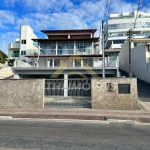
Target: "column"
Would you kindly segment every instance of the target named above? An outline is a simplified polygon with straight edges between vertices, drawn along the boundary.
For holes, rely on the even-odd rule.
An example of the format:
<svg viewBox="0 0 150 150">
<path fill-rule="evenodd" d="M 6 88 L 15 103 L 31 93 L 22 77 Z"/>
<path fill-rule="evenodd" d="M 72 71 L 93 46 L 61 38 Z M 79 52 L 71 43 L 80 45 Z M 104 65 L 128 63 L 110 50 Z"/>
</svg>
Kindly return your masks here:
<svg viewBox="0 0 150 150">
<path fill-rule="evenodd" d="M 64 97 L 68 97 L 68 74 L 64 74 Z"/>
<path fill-rule="evenodd" d="M 76 54 L 76 42 L 74 40 L 74 54 Z"/>
<path fill-rule="evenodd" d="M 72 57 L 73 67 L 75 67 L 75 59 L 73 58 Z"/>
<path fill-rule="evenodd" d="M 94 45 L 92 40 L 92 54 L 94 54 Z"/>
<path fill-rule="evenodd" d="M 119 66 L 119 56 L 117 54 L 117 77 L 120 77 Z"/>
<path fill-rule="evenodd" d="M 58 55 L 58 42 L 56 42 L 56 55 Z"/>
<path fill-rule="evenodd" d="M 47 59 L 47 66 L 49 69 L 50 65 L 50 61 L 51 60 Z"/>
<path fill-rule="evenodd" d="M 81 67 L 83 67 L 83 57 L 81 60 Z"/>
<path fill-rule="evenodd" d="M 54 69 L 54 57 L 52 60 L 52 66 Z"/>
</svg>

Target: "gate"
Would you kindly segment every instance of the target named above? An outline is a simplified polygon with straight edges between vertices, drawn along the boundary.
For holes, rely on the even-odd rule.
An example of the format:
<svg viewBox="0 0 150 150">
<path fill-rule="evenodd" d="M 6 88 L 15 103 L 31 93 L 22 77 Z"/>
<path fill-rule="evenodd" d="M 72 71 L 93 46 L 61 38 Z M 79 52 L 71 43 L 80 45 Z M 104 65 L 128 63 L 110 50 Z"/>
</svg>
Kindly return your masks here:
<svg viewBox="0 0 150 150">
<path fill-rule="evenodd" d="M 45 82 L 45 107 L 77 107 L 90 108 L 91 106 L 91 79 L 88 78 L 84 79 L 86 78 L 82 79 L 46 79 Z M 67 97 L 65 94 L 63 93 L 67 93 Z"/>
</svg>

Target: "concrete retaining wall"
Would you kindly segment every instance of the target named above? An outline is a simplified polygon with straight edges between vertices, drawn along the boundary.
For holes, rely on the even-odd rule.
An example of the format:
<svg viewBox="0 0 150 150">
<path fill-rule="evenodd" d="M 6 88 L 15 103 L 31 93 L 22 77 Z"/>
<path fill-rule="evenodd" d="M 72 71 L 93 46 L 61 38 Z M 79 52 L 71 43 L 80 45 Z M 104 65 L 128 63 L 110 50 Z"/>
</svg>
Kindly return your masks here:
<svg viewBox="0 0 150 150">
<path fill-rule="evenodd" d="M 44 86 L 45 80 L 43 79 L 26 79 L 24 80 L 0 80 L 0 108 L 24 108 L 28 109 L 37 108 L 43 108 L 44 106 Z"/>
<path fill-rule="evenodd" d="M 92 109 L 106 109 L 125 110 L 136 110 L 139 108 L 138 105 L 137 85 L 137 79 L 135 78 L 97 78 L 93 78 L 91 81 L 92 100 Z M 129 84 L 130 86 L 130 94 L 126 94 L 120 93 L 119 92 L 118 84 Z M 111 84 L 111 87 L 108 86 Z"/>
</svg>

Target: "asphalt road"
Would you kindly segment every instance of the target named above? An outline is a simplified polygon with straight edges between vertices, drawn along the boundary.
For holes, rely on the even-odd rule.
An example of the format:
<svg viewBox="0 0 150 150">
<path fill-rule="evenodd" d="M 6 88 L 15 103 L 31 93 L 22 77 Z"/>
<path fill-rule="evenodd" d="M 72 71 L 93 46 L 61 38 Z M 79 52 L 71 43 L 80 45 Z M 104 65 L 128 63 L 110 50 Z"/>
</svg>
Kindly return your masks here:
<svg viewBox="0 0 150 150">
<path fill-rule="evenodd" d="M 33 121 L 17 120 L 4 120 L 0 119 L 0 150 L 9 150 L 13 149 L 18 150 L 25 150 L 29 149 L 42 150 L 98 150 L 102 149 L 111 150 L 146 150 L 150 149 L 150 125 L 138 125 L 122 123 L 103 123 L 95 122 L 97 123 L 73 121 L 75 122 L 56 121 L 52 121 L 48 120 L 43 121 L 39 120 Z"/>
</svg>

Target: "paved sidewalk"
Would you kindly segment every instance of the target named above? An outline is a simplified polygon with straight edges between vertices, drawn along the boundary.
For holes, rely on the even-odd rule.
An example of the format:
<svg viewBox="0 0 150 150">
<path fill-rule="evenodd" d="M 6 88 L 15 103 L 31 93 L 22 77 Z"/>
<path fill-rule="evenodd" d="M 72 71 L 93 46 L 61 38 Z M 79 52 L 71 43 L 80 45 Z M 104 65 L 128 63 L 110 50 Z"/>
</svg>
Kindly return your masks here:
<svg viewBox="0 0 150 150">
<path fill-rule="evenodd" d="M 70 108 L 53 108 L 49 109 L 27 109 L 0 109 L 0 116 L 10 116 L 14 118 L 30 118 L 49 119 L 70 119 L 89 120 L 105 120 L 109 119 L 128 120 L 134 120 L 140 122 L 146 123 L 150 123 L 150 111 L 141 111 L 143 110 L 132 111 L 122 110 L 124 111 L 118 110 L 95 110 L 84 108 L 79 109 L 81 108 L 76 109 Z"/>
</svg>

